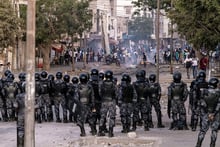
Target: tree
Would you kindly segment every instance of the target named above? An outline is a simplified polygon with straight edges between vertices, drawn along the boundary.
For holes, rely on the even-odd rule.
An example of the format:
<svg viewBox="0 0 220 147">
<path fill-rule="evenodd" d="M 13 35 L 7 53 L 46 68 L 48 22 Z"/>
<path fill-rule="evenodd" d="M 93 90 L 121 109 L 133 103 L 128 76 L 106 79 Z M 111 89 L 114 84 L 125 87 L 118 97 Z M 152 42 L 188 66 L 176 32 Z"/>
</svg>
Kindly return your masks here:
<svg viewBox="0 0 220 147">
<path fill-rule="evenodd" d="M 21 19 L 18 18 L 15 10 L 11 2 L 12 1 L 3 1 L 1 0 L 0 3 L 0 21 L 1 19 L 0 28 L 0 49 L 6 48 L 10 46 L 14 46 L 16 42 L 16 37 L 19 37 L 21 32 L 20 32 L 19 28 L 21 27 L 22 23 Z"/>
<path fill-rule="evenodd" d="M 204 48 L 208 50 L 212 50 L 215 49 L 218 44 L 220 40 L 220 2 L 217 0 L 208 1 L 196 0 L 195 1 L 187 0 L 183 1 L 177 0 L 173 2 L 173 9 L 169 11 L 169 16 L 173 22 L 173 23 L 177 25 L 177 30 L 179 34 L 180 34 L 187 39 L 186 40 L 193 44 L 193 46 L 197 48 L 197 49 Z"/>
<path fill-rule="evenodd" d="M 206 50 L 211 50 L 215 49 L 219 42 L 220 38 L 220 24 L 219 26 L 220 20 L 220 1 L 218 0 L 207 1 L 203 0 L 193 0 L 195 1 L 189 0 L 160 0 L 161 5 L 160 9 L 164 9 L 166 10 L 168 15 L 167 16 L 171 19 L 172 23 L 176 25 L 176 29 L 175 31 L 177 32 L 197 49 L 204 48 L 208 49 Z M 137 0 L 139 1 L 134 1 L 133 4 L 138 8 L 139 8 L 137 12 L 138 12 L 147 8 L 150 10 L 156 9 L 157 7 L 156 5 L 157 1 L 155 0 Z M 172 3 L 172 9 L 171 6 L 171 1 Z"/>
<path fill-rule="evenodd" d="M 134 6 L 138 8 L 136 12 L 138 13 L 138 12 L 142 11 L 146 11 L 146 9 L 152 10 L 156 10 L 157 8 L 157 0 L 140 0 L 136 1 L 132 1 L 132 4 L 134 4 Z M 171 0 L 160 0 L 160 9 L 169 9 L 171 6 Z"/>
<path fill-rule="evenodd" d="M 129 30 L 128 34 L 134 36 L 132 40 L 136 41 L 141 40 L 147 40 L 151 37 L 150 36 L 153 32 L 153 20 L 152 18 L 142 17 L 134 17 L 133 20 L 129 21 L 128 24 L 128 32 Z"/>
<path fill-rule="evenodd" d="M 43 56 L 43 62 L 44 67 L 42 67 L 46 70 L 50 70 L 50 60 L 49 53 L 50 55 L 51 45 L 54 43 L 59 43 L 59 40 L 62 40 L 62 34 L 68 34 L 65 36 L 71 36 L 71 38 L 76 38 L 76 34 L 82 36 L 83 31 L 87 31 L 91 28 L 92 24 L 91 22 L 92 18 L 91 12 L 88 8 L 89 4 L 88 0 L 74 1 L 76 0 L 38 0 L 36 3 L 36 47 L 42 52 Z M 75 39 L 71 40 L 74 41 Z"/>
</svg>

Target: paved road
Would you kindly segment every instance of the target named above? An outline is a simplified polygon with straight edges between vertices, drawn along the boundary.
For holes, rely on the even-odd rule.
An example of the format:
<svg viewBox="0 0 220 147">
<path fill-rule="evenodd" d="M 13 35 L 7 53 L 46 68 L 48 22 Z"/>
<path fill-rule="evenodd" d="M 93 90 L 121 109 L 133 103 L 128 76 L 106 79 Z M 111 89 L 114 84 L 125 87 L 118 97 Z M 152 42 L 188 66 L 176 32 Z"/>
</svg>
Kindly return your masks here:
<svg viewBox="0 0 220 147">
<path fill-rule="evenodd" d="M 76 124 L 70 123 L 65 124 L 61 123 L 48 123 L 36 124 L 35 134 L 36 142 L 36 147 L 100 147 L 105 147 L 109 146 L 120 147 L 126 146 L 141 147 L 194 147 L 197 139 L 198 131 L 194 132 L 189 130 L 183 131 L 174 131 L 168 130 L 171 120 L 167 116 L 166 112 L 167 98 L 166 96 L 167 86 L 172 80 L 172 75 L 169 74 L 169 69 L 165 66 L 161 68 L 160 81 L 162 86 L 163 94 L 161 103 L 162 105 L 163 121 L 166 127 L 162 129 L 154 128 L 147 132 L 143 131 L 143 127 L 138 127 L 136 132 L 137 134 L 137 138 L 128 138 L 126 134 L 121 134 L 121 127 L 119 123 L 115 128 L 115 137 L 111 138 L 105 137 L 92 137 L 89 133 L 89 129 L 90 128 L 86 127 L 87 137 L 83 138 L 79 136 L 80 132 Z M 82 65 L 80 62 L 77 66 L 77 72 L 75 73 L 71 72 L 71 66 L 57 66 L 51 68 L 50 73 L 54 73 L 58 71 L 69 73 L 73 76 L 83 71 L 89 70 L 92 68 L 98 68 L 99 70 L 103 70 L 110 69 L 114 70 L 118 77 L 124 72 L 128 72 L 134 74 L 137 69 L 132 67 L 121 67 L 121 68 L 113 66 L 106 66 L 100 65 L 96 63 L 92 63 L 88 65 L 86 70 L 82 69 Z M 14 122 L 6 123 L 0 122 L 0 147 L 16 147 L 16 123 Z M 210 130 L 209 130 L 203 143 L 203 147 L 208 147 L 210 142 Z M 175 70 L 182 71 L 183 75 L 183 79 L 189 84 L 192 79 L 188 80 L 186 79 L 186 75 L 183 68 L 178 68 L 178 64 L 174 69 Z M 155 72 L 155 67 L 149 67 L 147 71 L 148 73 Z M 156 116 L 153 112 L 153 118 L 156 127 Z M 220 138 L 217 141 L 216 147 L 220 147 Z M 189 122 L 190 114 L 187 114 L 188 123 Z M 120 122 L 119 118 L 117 122 Z M 120 144 L 116 143 L 120 142 Z M 187 108 L 187 102 L 186 105 Z"/>
</svg>

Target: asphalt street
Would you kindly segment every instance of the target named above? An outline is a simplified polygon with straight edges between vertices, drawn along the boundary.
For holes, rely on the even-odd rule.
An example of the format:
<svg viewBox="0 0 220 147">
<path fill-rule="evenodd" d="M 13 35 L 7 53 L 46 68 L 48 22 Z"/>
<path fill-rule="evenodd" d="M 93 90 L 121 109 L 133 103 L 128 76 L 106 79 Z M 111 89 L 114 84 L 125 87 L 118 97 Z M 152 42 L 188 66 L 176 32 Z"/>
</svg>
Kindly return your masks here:
<svg viewBox="0 0 220 147">
<path fill-rule="evenodd" d="M 121 133 L 121 128 L 119 115 L 117 112 L 117 124 L 114 130 L 114 138 L 103 137 L 91 136 L 89 132 L 90 130 L 88 126 L 86 126 L 87 137 L 80 137 L 80 131 L 76 124 L 72 123 L 57 123 L 53 122 L 49 123 L 36 124 L 35 129 L 35 146 L 38 147 L 104 147 L 125 147 L 123 146 L 130 147 L 128 146 L 137 147 L 195 147 L 196 142 L 199 131 L 192 132 L 191 130 L 180 130 L 174 131 L 168 129 L 171 121 L 166 114 L 167 110 L 167 87 L 172 80 L 172 76 L 169 72 L 169 66 L 164 66 L 160 68 L 160 81 L 162 88 L 162 97 L 161 101 L 163 118 L 163 123 L 165 124 L 165 128 L 151 128 L 150 131 L 144 131 L 143 126 L 138 126 L 136 133 L 136 137 L 128 137 L 128 134 Z M 76 76 L 80 73 L 89 71 L 93 68 L 96 68 L 102 71 L 109 69 L 113 70 L 116 76 L 120 79 L 120 75 L 125 72 L 130 73 L 133 77 L 136 70 L 144 67 L 118 67 L 114 65 L 109 66 L 103 65 L 96 63 L 89 63 L 85 69 L 82 68 L 82 63 L 77 63 L 75 72 L 72 71 L 71 66 L 53 66 L 49 72 L 50 73 L 55 73 L 59 71 L 70 74 L 72 76 Z M 16 147 L 16 122 L 0 122 L 0 147 Z M 189 85 L 193 79 L 186 79 L 185 69 L 180 65 L 174 65 L 174 71 L 181 71 L 183 76 L 183 80 Z M 208 147 L 210 142 L 210 135 L 211 133 L 209 129 L 206 135 L 202 147 Z M 150 65 L 146 68 L 147 74 L 155 72 L 155 66 Z M 156 127 L 156 115 L 153 109 L 153 120 Z M 216 147 L 220 147 L 220 139 L 218 138 L 216 143 Z M 189 124 L 190 113 L 187 113 L 187 121 Z M 186 102 L 186 107 L 188 110 L 188 102 Z M 36 69 L 36 71 L 41 71 L 41 69 Z"/>
</svg>

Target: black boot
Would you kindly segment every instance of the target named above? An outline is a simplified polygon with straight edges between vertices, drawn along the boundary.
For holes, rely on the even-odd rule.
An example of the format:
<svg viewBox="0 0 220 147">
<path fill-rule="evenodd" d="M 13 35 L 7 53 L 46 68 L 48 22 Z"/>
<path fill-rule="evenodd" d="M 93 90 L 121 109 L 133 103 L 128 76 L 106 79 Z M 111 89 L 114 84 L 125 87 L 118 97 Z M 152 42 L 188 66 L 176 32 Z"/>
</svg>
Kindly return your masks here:
<svg viewBox="0 0 220 147">
<path fill-rule="evenodd" d="M 145 131 L 149 131 L 149 129 L 148 122 L 145 122 L 144 129 Z"/>
<path fill-rule="evenodd" d="M 198 139 L 196 146 L 197 147 L 201 147 L 202 141 L 199 141 Z"/>
<path fill-rule="evenodd" d="M 104 127 L 99 127 L 98 137 L 99 136 L 105 136 L 105 134 L 103 128 Z"/>
<path fill-rule="evenodd" d="M 122 129 L 121 133 L 127 133 L 127 130 L 126 125 L 123 125 L 123 129 Z"/>
<path fill-rule="evenodd" d="M 97 134 L 96 126 L 91 126 L 91 133 L 93 136 Z"/>
<path fill-rule="evenodd" d="M 85 131 L 84 126 L 80 126 L 81 135 L 80 133 L 81 138 L 82 137 L 87 135 L 86 134 Z"/>
<path fill-rule="evenodd" d="M 130 132 L 131 131 L 130 126 L 130 124 L 129 124 L 127 125 L 126 126 L 127 132 Z"/>
<path fill-rule="evenodd" d="M 132 131 L 136 131 L 136 122 L 133 122 L 132 129 Z"/>
<path fill-rule="evenodd" d="M 161 112 L 159 112 L 157 118 L 158 116 L 158 122 L 157 127 L 160 128 L 164 128 L 165 127 L 162 123 L 162 117 Z"/>
<path fill-rule="evenodd" d="M 109 130 L 109 135 L 107 136 L 111 137 L 114 137 L 113 131 L 113 127 L 110 127 Z"/>
<path fill-rule="evenodd" d="M 108 133 L 109 132 L 105 124 L 103 127 L 103 131 L 106 133 Z"/>
<path fill-rule="evenodd" d="M 41 115 L 38 114 L 37 117 L 37 121 L 38 123 L 42 123 L 42 120 Z"/>
</svg>

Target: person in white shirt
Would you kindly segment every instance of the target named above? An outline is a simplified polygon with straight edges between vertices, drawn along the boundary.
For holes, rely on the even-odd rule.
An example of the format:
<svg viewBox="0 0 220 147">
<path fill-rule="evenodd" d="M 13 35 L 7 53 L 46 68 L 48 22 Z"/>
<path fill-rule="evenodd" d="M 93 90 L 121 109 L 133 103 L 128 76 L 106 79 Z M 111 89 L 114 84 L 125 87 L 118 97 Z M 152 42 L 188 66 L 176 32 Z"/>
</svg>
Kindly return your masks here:
<svg viewBox="0 0 220 147">
<path fill-rule="evenodd" d="M 192 58 L 189 56 L 191 55 L 187 56 L 186 57 L 186 58 L 184 62 L 187 72 L 187 78 L 190 79 L 190 69 L 192 66 Z"/>
<path fill-rule="evenodd" d="M 198 68 L 198 64 L 199 60 L 197 56 L 196 58 L 195 54 L 192 59 L 192 66 L 193 78 L 195 79 L 197 75 Z"/>
</svg>

